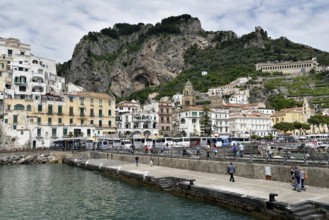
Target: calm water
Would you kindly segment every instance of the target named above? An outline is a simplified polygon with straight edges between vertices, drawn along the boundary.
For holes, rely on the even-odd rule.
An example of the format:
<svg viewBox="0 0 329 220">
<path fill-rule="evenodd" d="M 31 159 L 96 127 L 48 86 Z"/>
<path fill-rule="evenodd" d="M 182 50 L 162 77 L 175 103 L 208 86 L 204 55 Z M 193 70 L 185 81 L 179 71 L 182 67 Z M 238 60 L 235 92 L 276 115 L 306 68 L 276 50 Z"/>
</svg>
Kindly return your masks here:
<svg viewBox="0 0 329 220">
<path fill-rule="evenodd" d="M 0 167 L 0 219 L 116 219 L 186 219 L 190 220 L 195 219 L 255 219 L 252 217 L 242 215 L 244 214 L 236 213 L 206 203 L 174 196 L 168 193 L 132 184 L 98 174 L 98 173 L 64 165 L 21 165 L 17 166 L 4 166 Z"/>
</svg>

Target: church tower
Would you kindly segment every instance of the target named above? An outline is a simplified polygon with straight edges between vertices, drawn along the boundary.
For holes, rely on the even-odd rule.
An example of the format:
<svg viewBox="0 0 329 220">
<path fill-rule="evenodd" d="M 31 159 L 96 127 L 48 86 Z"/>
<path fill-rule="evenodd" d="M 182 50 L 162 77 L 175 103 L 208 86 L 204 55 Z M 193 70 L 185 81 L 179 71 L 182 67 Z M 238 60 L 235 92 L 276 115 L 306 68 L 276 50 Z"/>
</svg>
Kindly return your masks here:
<svg viewBox="0 0 329 220">
<path fill-rule="evenodd" d="M 187 81 L 184 88 L 183 93 L 183 98 L 182 105 L 183 109 L 186 109 L 190 107 L 188 106 L 196 106 L 196 100 L 194 94 L 193 86 L 191 82 L 189 81 Z"/>
</svg>

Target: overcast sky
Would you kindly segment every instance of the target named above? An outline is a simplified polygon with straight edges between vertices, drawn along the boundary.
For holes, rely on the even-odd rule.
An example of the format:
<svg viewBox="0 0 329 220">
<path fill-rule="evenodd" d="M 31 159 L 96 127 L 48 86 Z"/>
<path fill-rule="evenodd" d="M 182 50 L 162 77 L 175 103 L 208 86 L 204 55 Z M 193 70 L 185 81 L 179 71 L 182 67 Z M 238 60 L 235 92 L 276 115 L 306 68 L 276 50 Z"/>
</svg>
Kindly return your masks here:
<svg viewBox="0 0 329 220">
<path fill-rule="evenodd" d="M 70 59 L 75 46 L 84 35 L 91 31 L 99 31 L 104 28 L 111 27 L 117 23 L 125 23 L 136 24 L 140 22 L 154 24 L 170 16 L 177 16 L 183 14 L 189 14 L 193 17 L 199 18 L 203 29 L 209 31 L 232 30 L 239 36 L 252 32 L 255 26 L 262 26 L 271 38 L 278 38 L 284 36 L 294 42 L 305 44 L 324 51 L 329 51 L 329 0 L 323 0 L 206 0 L 78 0 L 0 0 L 0 37 L 6 38 L 10 37 L 17 38 L 22 42 L 31 45 L 32 51 L 35 55 L 51 59 L 61 63 Z"/>
</svg>

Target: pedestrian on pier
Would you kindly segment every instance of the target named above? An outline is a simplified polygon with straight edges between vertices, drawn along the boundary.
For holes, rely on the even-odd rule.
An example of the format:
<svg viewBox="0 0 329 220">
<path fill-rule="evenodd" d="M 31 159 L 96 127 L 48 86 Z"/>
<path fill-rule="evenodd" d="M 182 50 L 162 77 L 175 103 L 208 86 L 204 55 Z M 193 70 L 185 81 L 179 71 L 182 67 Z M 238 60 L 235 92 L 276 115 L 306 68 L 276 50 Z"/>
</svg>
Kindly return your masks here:
<svg viewBox="0 0 329 220">
<path fill-rule="evenodd" d="M 139 157 L 137 156 L 136 155 L 135 160 L 136 166 L 138 166 Z"/>
<path fill-rule="evenodd" d="M 229 180 L 233 182 L 235 182 L 234 178 L 235 168 L 233 164 L 232 165 L 232 161 L 228 167 L 227 166 L 227 171 L 230 176 L 230 179 Z"/>
<path fill-rule="evenodd" d="M 240 153 L 239 151 L 240 157 L 243 157 L 244 151 L 244 147 L 242 143 L 240 143 L 239 148 Z"/>
<path fill-rule="evenodd" d="M 236 144 L 233 144 L 233 148 L 232 149 L 233 153 L 233 157 L 236 158 L 237 156 L 237 148 Z"/>
</svg>

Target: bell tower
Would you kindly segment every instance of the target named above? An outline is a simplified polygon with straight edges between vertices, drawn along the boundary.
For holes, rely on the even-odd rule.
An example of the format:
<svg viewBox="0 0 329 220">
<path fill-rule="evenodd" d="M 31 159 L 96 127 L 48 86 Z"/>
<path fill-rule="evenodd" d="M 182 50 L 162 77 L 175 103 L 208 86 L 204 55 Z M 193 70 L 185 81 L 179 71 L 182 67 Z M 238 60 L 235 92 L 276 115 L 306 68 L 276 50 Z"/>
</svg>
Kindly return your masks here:
<svg viewBox="0 0 329 220">
<path fill-rule="evenodd" d="M 185 109 L 189 107 L 190 106 L 195 106 L 196 104 L 196 100 L 194 94 L 193 86 L 191 82 L 189 81 L 187 81 L 184 88 L 183 92 L 183 96 L 182 105 L 183 109 Z"/>
</svg>

